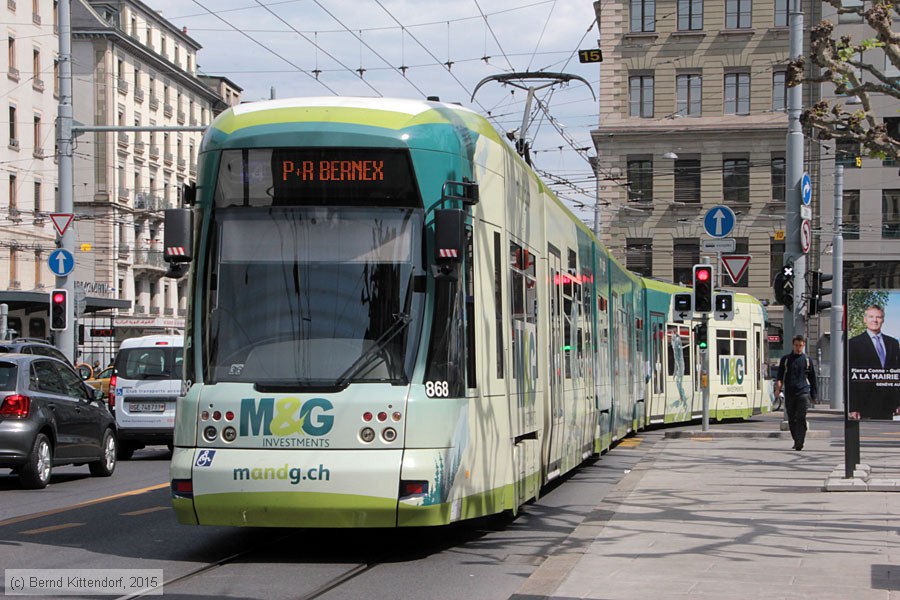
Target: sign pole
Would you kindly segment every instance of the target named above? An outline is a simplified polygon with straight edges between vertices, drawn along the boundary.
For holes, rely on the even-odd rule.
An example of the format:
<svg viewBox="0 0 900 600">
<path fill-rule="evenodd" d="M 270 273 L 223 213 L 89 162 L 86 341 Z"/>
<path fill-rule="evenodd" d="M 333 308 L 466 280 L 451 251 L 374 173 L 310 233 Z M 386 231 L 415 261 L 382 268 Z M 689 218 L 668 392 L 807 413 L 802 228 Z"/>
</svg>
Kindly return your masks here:
<svg viewBox="0 0 900 600">
<path fill-rule="evenodd" d="M 709 363 L 709 353 L 708 349 L 709 345 L 707 341 L 707 349 L 700 349 L 701 375 L 702 403 L 702 431 L 709 431 L 709 406 L 710 402 L 709 385 L 709 376 L 710 372 Z M 709 313 L 703 311 L 701 319 L 701 325 L 708 333 L 708 317 Z M 702 257 L 701 262 L 705 264 L 709 263 L 708 257 Z"/>
<path fill-rule="evenodd" d="M 59 96 L 57 130 L 58 162 L 58 178 L 59 192 L 56 209 L 57 214 L 73 214 L 73 176 L 74 155 L 73 132 L 72 62 L 71 45 L 71 0 L 59 0 L 58 6 L 59 56 Z M 55 344 L 73 364 L 77 361 L 76 350 L 76 340 L 73 315 L 74 303 L 66 303 L 68 329 L 56 332 Z M 75 245 L 74 232 L 64 229 L 59 237 L 62 251 L 72 253 Z M 74 281 L 67 274 L 56 276 L 56 287 L 67 290 L 69 298 L 74 295 Z"/>
</svg>

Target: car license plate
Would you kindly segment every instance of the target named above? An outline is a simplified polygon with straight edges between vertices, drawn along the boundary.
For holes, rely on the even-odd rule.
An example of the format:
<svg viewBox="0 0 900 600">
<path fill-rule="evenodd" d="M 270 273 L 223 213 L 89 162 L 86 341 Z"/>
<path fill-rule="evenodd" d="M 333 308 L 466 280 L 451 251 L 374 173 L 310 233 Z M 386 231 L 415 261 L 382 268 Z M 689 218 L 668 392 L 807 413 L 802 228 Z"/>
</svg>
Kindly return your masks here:
<svg viewBox="0 0 900 600">
<path fill-rule="evenodd" d="M 129 403 L 129 412 L 165 412 L 165 403 Z"/>
</svg>

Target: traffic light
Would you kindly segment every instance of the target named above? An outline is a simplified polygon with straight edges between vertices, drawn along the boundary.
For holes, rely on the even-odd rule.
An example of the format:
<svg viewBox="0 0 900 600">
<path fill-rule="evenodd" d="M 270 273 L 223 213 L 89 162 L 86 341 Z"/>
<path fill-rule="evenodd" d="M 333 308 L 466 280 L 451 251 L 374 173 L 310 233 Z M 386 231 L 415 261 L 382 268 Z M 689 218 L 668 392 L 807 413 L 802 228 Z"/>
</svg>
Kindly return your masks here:
<svg viewBox="0 0 900 600">
<path fill-rule="evenodd" d="M 712 303 L 713 277 L 712 266 L 707 264 L 693 265 L 693 278 L 694 312 L 712 312 Z"/>
<path fill-rule="evenodd" d="M 695 342 L 699 349 L 703 350 L 708 348 L 708 327 L 706 323 L 700 323 L 695 326 Z"/>
<path fill-rule="evenodd" d="M 716 292 L 714 306 L 714 319 L 720 321 L 730 321 L 734 319 L 734 294 L 730 292 Z"/>
<path fill-rule="evenodd" d="M 57 331 L 67 330 L 68 326 L 68 313 L 67 290 L 63 289 L 55 289 L 51 291 L 49 299 L 50 305 L 49 311 L 50 323 L 50 330 Z"/>
<path fill-rule="evenodd" d="M 793 309 L 794 270 L 793 263 L 788 263 L 782 267 L 781 271 L 777 274 L 773 285 L 775 293 L 776 300 L 783 305 L 788 311 Z"/>
<path fill-rule="evenodd" d="M 829 281 L 833 280 L 833 275 L 822 273 L 814 270 L 811 274 L 810 296 L 809 301 L 808 314 L 811 316 L 828 309 L 832 306 L 831 301 L 825 298 L 832 293 L 832 288 L 822 285 Z"/>
</svg>

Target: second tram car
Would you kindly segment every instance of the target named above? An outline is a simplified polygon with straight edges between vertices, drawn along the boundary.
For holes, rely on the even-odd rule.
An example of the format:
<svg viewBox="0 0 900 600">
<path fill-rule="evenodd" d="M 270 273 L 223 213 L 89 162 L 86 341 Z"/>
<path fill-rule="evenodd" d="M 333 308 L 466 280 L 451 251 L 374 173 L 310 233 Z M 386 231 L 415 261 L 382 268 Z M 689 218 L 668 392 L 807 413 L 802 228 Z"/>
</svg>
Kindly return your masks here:
<svg viewBox="0 0 900 600">
<path fill-rule="evenodd" d="M 204 135 L 193 207 L 167 211 L 165 253 L 175 273 L 190 261 L 190 293 L 184 363 L 185 393 L 178 403 L 171 470 L 173 501 L 179 521 L 184 524 L 310 527 L 383 527 L 437 525 L 504 511 L 516 511 L 547 483 L 645 425 L 689 421 L 699 416 L 700 387 L 692 321 L 675 322 L 670 299 L 680 288 L 630 274 L 564 206 L 480 115 L 461 107 L 437 102 L 350 98 L 306 98 L 244 104 L 223 112 Z M 764 386 L 764 308 L 750 296 L 737 295 L 735 321 L 710 326 L 713 418 L 744 417 L 769 408 Z"/>
</svg>

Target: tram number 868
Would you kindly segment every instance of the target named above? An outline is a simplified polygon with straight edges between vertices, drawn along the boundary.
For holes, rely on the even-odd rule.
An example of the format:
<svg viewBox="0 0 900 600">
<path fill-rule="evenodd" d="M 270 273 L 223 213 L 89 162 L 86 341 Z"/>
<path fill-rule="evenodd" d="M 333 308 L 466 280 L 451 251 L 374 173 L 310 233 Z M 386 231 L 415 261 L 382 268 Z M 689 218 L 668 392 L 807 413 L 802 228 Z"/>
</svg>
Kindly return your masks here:
<svg viewBox="0 0 900 600">
<path fill-rule="evenodd" d="M 449 397 L 449 383 L 446 381 L 428 381 L 425 385 L 425 389 L 427 397 Z"/>
</svg>

